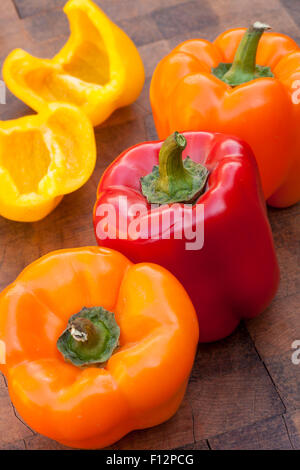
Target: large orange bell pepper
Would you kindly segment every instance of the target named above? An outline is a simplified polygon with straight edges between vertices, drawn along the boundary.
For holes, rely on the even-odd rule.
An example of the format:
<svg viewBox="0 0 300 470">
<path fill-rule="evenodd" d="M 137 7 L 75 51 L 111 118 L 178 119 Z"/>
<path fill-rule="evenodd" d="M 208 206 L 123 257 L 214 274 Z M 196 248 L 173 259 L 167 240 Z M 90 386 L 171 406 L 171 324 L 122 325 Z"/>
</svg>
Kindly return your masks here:
<svg viewBox="0 0 300 470">
<path fill-rule="evenodd" d="M 234 135 L 246 141 L 252 148 L 256 157 L 262 181 L 265 197 L 271 205 L 279 207 L 288 206 L 300 200 L 300 132 L 300 109 L 299 100 L 295 99 L 297 82 L 300 87 L 300 50 L 295 41 L 284 35 L 275 33 L 262 33 L 270 27 L 257 22 L 247 30 L 243 28 L 229 30 L 223 33 L 212 43 L 202 39 L 195 39 L 184 42 L 178 46 L 158 64 L 151 81 L 150 96 L 156 126 L 160 139 L 165 139 L 171 132 L 194 130 L 221 132 Z"/>
<path fill-rule="evenodd" d="M 16 49 L 9 54 L 3 65 L 3 77 L 8 87 L 18 98 L 37 111 L 42 110 L 45 104 L 54 101 L 76 104 L 86 113 L 94 125 L 100 124 L 117 108 L 128 105 L 135 101 L 141 92 L 144 82 L 144 67 L 137 49 L 129 37 L 115 24 L 107 17 L 101 9 L 90 0 L 69 0 L 64 7 L 64 11 L 68 17 L 71 33 L 68 40 L 61 50 L 51 59 L 43 59 L 35 57 L 21 49 Z"/>
<path fill-rule="evenodd" d="M 35 430 L 68 446 L 84 448 L 97 448 L 110 445 L 132 430 L 154 426 L 170 418 L 176 411 L 182 400 L 193 362 L 198 340 L 198 326 L 194 308 L 185 290 L 172 274 L 158 265 L 143 263 L 134 265 L 120 253 L 105 248 L 88 247 L 76 249 L 56 251 L 38 260 L 25 269 L 13 284 L 7 287 L 0 296 L 0 369 L 6 376 L 12 401 L 23 419 Z"/>
</svg>

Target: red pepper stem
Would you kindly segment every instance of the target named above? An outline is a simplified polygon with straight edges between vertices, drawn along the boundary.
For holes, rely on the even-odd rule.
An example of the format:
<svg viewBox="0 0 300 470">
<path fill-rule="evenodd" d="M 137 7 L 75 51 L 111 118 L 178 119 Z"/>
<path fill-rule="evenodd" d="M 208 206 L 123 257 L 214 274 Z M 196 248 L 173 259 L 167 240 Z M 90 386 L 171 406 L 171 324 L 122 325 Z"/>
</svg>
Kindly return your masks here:
<svg viewBox="0 0 300 470">
<path fill-rule="evenodd" d="M 160 150 L 159 157 L 159 178 L 156 185 L 157 189 L 171 195 L 179 190 L 177 189 L 191 189 L 193 185 L 192 177 L 188 171 L 183 167 L 182 153 L 185 148 L 187 143 L 185 137 L 177 132 L 173 132 L 164 142 Z"/>
<path fill-rule="evenodd" d="M 208 170 L 202 165 L 193 161 L 188 157 L 182 160 L 182 153 L 187 144 L 185 137 L 177 132 L 173 132 L 162 144 L 159 154 L 159 166 L 155 166 L 151 173 L 141 178 L 141 186 L 143 194 L 151 204 L 169 204 L 178 202 L 187 203 L 193 203 L 203 193 L 208 175 Z"/>
<path fill-rule="evenodd" d="M 256 57 L 258 45 L 262 35 L 265 31 L 270 29 L 269 25 L 258 22 L 256 22 L 247 29 L 241 40 L 235 55 L 234 60 L 230 68 L 223 77 L 223 81 L 232 86 L 235 86 L 249 81 L 255 78 L 256 70 Z"/>
</svg>

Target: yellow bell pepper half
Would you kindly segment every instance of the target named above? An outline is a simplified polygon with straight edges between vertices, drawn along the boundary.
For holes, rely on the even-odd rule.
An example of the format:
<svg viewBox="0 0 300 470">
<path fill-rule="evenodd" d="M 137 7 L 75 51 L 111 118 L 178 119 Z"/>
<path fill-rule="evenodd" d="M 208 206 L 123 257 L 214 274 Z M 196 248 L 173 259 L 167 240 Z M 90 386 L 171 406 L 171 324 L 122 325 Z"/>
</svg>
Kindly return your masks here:
<svg viewBox="0 0 300 470">
<path fill-rule="evenodd" d="M 15 221 L 31 222 L 40 220 L 53 210 L 61 200 L 64 194 L 72 192 L 82 186 L 92 174 L 96 160 L 96 148 L 93 128 L 90 121 L 80 109 L 70 104 L 51 103 L 43 108 L 39 114 L 22 117 L 15 120 L 0 121 L 0 215 Z"/>
<path fill-rule="evenodd" d="M 64 11 L 68 17 L 71 33 L 67 42 L 57 55 L 51 59 L 42 59 L 34 57 L 21 49 L 14 49 L 6 59 L 3 68 L 3 77 L 8 87 L 18 98 L 37 111 L 41 111 L 47 102 L 67 102 L 79 106 L 91 120 L 94 125 L 98 125 L 108 118 L 115 109 L 128 105 L 135 101 L 141 92 L 145 80 L 143 63 L 135 46 L 129 37 L 117 26 L 90 0 L 69 0 L 64 7 Z"/>
</svg>

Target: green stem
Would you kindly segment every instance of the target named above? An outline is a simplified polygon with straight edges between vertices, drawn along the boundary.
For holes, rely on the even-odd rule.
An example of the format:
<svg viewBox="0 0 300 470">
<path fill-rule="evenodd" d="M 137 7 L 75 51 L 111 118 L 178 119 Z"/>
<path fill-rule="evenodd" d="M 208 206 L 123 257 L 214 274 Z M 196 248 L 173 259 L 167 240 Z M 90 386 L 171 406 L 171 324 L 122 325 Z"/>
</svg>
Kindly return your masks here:
<svg viewBox="0 0 300 470">
<path fill-rule="evenodd" d="M 117 347 L 120 333 L 120 330 L 114 318 L 114 314 L 101 307 L 93 307 L 91 308 L 84 308 L 78 313 L 74 315 L 69 319 L 68 326 L 59 338 L 57 342 L 57 347 L 64 357 L 65 360 L 77 366 L 102 365 L 110 358 L 115 348 Z"/>
<path fill-rule="evenodd" d="M 258 22 L 256 22 L 247 29 L 241 40 L 237 50 L 232 64 L 226 64 L 222 63 L 211 72 L 226 83 L 233 87 L 247 82 L 257 78 L 269 77 L 273 76 L 270 67 L 263 67 L 256 64 L 256 59 L 258 44 L 264 32 L 270 29 L 269 25 Z"/>
<path fill-rule="evenodd" d="M 191 174 L 183 167 L 182 153 L 185 148 L 187 143 L 185 137 L 177 132 L 169 136 L 164 142 L 161 148 L 159 156 L 159 174 L 160 176 L 157 182 L 157 190 L 161 190 L 170 195 L 175 192 L 180 188 L 191 190 L 193 183 L 193 179 Z"/>
<path fill-rule="evenodd" d="M 187 143 L 185 137 L 177 132 L 173 132 L 164 142 L 161 147 L 159 155 L 159 166 L 155 166 L 152 172 L 141 179 L 142 191 L 144 195 L 150 203 L 161 204 L 177 202 L 192 202 L 203 190 L 207 179 L 208 173 L 207 169 L 203 166 L 194 162 L 188 157 L 184 161 L 182 158 L 182 153 L 185 148 Z"/>
</svg>

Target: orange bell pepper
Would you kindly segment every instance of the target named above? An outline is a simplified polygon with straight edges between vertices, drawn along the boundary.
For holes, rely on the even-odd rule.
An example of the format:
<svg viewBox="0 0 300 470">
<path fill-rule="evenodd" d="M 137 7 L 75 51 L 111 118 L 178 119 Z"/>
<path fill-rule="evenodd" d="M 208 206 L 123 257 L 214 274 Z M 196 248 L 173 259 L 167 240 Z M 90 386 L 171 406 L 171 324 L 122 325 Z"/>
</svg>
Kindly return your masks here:
<svg viewBox="0 0 300 470">
<path fill-rule="evenodd" d="M 64 7 L 64 11 L 68 17 L 71 33 L 68 40 L 61 50 L 51 59 L 43 59 L 35 57 L 21 49 L 16 49 L 9 54 L 3 65 L 3 77 L 9 89 L 22 101 L 37 111 L 41 111 L 46 103 L 54 101 L 75 104 L 83 110 L 95 125 L 102 123 L 116 109 L 130 104 L 136 100 L 142 89 L 144 82 L 144 67 L 137 48 L 128 36 L 104 14 L 102 10 L 90 0 L 69 0 Z"/>
<path fill-rule="evenodd" d="M 68 446 L 83 448 L 97 448 L 110 445 L 132 430 L 154 426 L 170 418 L 177 410 L 182 400 L 192 366 L 198 340 L 198 326 L 194 308 L 185 290 L 172 274 L 158 265 L 143 263 L 134 265 L 120 253 L 104 248 L 87 247 L 56 251 L 41 258 L 26 268 L 15 281 L 0 294 L 0 369 L 6 376 L 12 401 L 23 419 L 35 430 Z"/>
<path fill-rule="evenodd" d="M 225 133 L 237 136 L 250 144 L 255 154 L 260 172 L 265 197 L 270 205 L 281 207 L 292 205 L 300 199 L 300 132 L 300 107 L 294 99 L 296 81 L 300 79 L 300 50 L 295 41 L 284 35 L 275 33 L 262 33 L 270 27 L 257 22 L 247 30 L 243 28 L 229 30 L 223 33 L 212 43 L 202 39 L 195 39 L 184 42 L 178 46 L 158 64 L 153 76 L 150 89 L 150 98 L 156 126 L 160 139 L 164 139 L 174 131 L 196 130 Z"/>
</svg>

